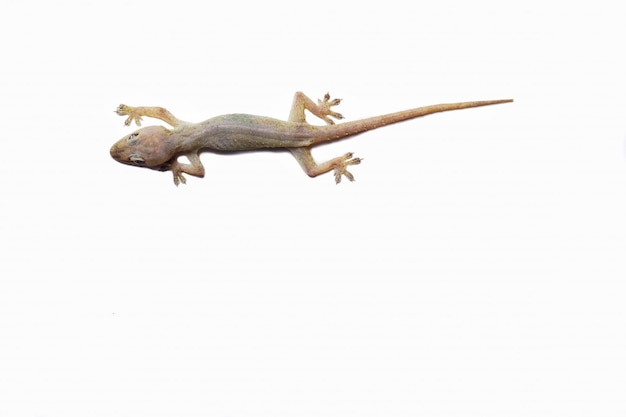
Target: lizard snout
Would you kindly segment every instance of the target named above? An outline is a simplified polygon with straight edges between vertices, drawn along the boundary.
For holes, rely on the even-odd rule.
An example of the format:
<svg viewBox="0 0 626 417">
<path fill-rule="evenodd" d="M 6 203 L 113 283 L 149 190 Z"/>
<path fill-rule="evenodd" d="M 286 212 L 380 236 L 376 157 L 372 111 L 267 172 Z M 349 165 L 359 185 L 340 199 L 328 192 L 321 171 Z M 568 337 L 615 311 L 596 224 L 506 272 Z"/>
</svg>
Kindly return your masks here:
<svg viewBox="0 0 626 417">
<path fill-rule="evenodd" d="M 121 150 L 118 145 L 117 143 L 113 145 L 110 150 L 110 154 L 112 158 L 118 161 L 120 160 Z"/>
</svg>

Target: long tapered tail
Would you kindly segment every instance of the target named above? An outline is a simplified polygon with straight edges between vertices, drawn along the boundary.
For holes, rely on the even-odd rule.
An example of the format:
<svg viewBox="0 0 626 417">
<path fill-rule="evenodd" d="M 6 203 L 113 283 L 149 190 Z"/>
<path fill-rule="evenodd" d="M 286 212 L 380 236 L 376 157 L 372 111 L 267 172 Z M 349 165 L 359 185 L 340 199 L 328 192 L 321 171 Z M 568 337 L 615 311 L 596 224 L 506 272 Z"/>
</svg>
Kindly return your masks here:
<svg viewBox="0 0 626 417">
<path fill-rule="evenodd" d="M 513 102 L 512 98 L 502 100 L 491 100 L 441 104 L 422 107 L 354 121 L 325 127 L 333 134 L 321 141 L 332 141 L 388 125 L 435 113 L 491 105 Z"/>
</svg>

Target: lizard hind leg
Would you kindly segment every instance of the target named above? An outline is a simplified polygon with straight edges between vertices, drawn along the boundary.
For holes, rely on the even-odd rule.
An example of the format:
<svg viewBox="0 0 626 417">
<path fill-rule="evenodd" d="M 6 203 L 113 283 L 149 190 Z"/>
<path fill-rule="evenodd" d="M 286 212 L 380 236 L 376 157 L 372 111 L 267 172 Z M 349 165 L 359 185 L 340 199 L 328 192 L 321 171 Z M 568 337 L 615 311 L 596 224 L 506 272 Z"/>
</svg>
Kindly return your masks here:
<svg viewBox="0 0 626 417">
<path fill-rule="evenodd" d="M 354 177 L 347 169 L 348 166 L 360 164 L 362 160 L 361 158 L 353 158 L 353 153 L 348 153 L 342 156 L 320 163 L 315 162 L 312 156 L 310 148 L 307 147 L 303 148 L 291 148 L 289 149 L 301 166 L 307 175 L 314 177 L 328 172 L 332 170 L 334 171 L 335 181 L 337 184 L 341 182 L 342 176 L 346 176 L 350 181 L 354 181 Z"/>
<path fill-rule="evenodd" d="M 288 121 L 299 123 L 306 123 L 305 109 L 307 110 L 317 117 L 323 120 L 330 125 L 334 124 L 334 122 L 330 117 L 337 119 L 344 119 L 341 114 L 331 110 L 332 107 L 340 104 L 341 99 L 330 99 L 329 93 L 326 93 L 323 100 L 318 99 L 318 104 L 314 102 L 302 92 L 295 92 L 291 110 Z"/>
</svg>

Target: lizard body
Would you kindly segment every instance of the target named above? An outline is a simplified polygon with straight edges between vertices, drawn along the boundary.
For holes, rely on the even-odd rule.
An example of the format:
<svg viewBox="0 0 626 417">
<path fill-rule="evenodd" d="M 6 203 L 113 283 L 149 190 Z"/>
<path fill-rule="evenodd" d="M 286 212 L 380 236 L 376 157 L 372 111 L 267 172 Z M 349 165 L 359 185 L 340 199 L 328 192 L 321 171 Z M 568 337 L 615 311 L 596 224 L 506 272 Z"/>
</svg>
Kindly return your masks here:
<svg viewBox="0 0 626 417">
<path fill-rule="evenodd" d="M 319 144 L 338 140 L 387 125 L 434 113 L 510 102 L 514 100 L 477 101 L 427 106 L 335 125 L 331 118 L 342 119 L 342 115 L 333 111 L 332 107 L 341 103 L 339 99 L 330 100 L 328 93 L 317 104 L 298 91 L 295 95 L 288 122 L 268 117 L 240 114 L 218 116 L 199 123 L 190 123 L 177 119 L 166 109 L 159 107 L 134 107 L 120 105 L 115 113 L 128 116 L 124 124 L 129 125 L 134 120 L 139 127 L 142 116 L 158 118 L 171 125 L 172 130 L 161 126 L 151 126 L 142 128 L 121 139 L 112 146 L 110 152 L 111 156 L 120 163 L 163 171 L 172 170 L 175 185 L 186 181 L 182 173 L 202 177 L 205 171 L 198 155 L 202 151 L 244 151 L 281 148 L 289 150 L 309 176 L 313 177 L 333 170 L 338 184 L 344 174 L 350 181 L 355 179 L 346 167 L 361 163 L 361 158 L 353 158 L 352 152 L 319 164 L 311 156 L 311 148 Z M 326 122 L 327 126 L 316 126 L 306 123 L 305 109 Z M 186 156 L 190 163 L 178 162 L 178 156 Z"/>
</svg>

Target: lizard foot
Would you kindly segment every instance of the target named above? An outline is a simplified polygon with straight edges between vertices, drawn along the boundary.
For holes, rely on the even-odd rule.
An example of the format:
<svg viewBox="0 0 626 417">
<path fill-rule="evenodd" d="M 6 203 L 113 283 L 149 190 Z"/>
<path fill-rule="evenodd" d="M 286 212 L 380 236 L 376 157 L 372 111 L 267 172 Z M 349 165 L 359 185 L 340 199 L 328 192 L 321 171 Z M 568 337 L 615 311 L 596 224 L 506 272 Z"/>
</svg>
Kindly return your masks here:
<svg viewBox="0 0 626 417">
<path fill-rule="evenodd" d="M 134 120 L 137 126 L 141 126 L 141 116 L 137 114 L 134 107 L 128 106 L 121 103 L 116 110 L 115 113 L 121 116 L 129 116 L 124 123 L 128 127 L 132 122 Z"/>
<path fill-rule="evenodd" d="M 323 100 L 318 99 L 318 105 L 320 113 L 320 117 L 328 124 L 332 125 L 334 122 L 330 117 L 337 119 L 343 119 L 343 115 L 340 114 L 331 110 L 331 107 L 338 105 L 341 101 L 341 99 L 330 99 L 330 94 L 326 93 Z"/>
<path fill-rule="evenodd" d="M 334 169 L 334 173 L 336 184 L 340 184 L 343 175 L 351 181 L 355 181 L 354 176 L 346 168 L 351 165 L 356 165 L 361 164 L 362 158 L 353 158 L 353 153 L 348 153 L 343 156 L 337 159 L 337 165 Z"/>
<path fill-rule="evenodd" d="M 186 179 L 183 175 L 183 171 L 180 165 L 181 165 L 178 161 L 174 161 L 171 166 L 171 170 L 173 174 L 173 178 L 174 184 L 178 187 L 179 183 L 186 184 Z"/>
<path fill-rule="evenodd" d="M 186 180 L 184 176 L 183 177 L 182 172 L 177 172 L 179 173 L 173 172 L 173 177 L 174 183 L 177 187 L 180 183 L 186 184 Z"/>
</svg>

